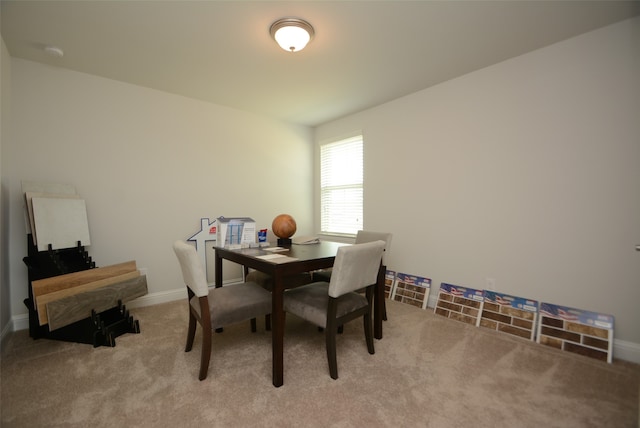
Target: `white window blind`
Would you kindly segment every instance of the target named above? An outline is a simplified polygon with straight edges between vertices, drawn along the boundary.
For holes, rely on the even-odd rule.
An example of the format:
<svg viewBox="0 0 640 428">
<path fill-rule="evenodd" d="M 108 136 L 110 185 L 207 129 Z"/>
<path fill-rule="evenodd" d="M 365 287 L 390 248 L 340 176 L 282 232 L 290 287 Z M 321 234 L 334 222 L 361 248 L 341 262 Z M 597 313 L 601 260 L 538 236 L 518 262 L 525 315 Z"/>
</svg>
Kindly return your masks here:
<svg viewBox="0 0 640 428">
<path fill-rule="evenodd" d="M 355 235 L 357 231 L 363 229 L 363 142 L 362 135 L 332 143 L 320 146 L 321 216 L 321 233 L 332 234 L 344 234 Z"/>
</svg>

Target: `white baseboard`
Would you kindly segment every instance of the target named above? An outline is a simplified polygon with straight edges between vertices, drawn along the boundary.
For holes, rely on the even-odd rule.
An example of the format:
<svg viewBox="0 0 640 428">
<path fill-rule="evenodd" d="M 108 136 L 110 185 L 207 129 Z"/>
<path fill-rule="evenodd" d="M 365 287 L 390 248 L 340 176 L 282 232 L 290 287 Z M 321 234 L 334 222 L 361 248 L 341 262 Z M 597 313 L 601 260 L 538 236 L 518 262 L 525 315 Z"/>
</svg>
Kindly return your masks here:
<svg viewBox="0 0 640 428">
<path fill-rule="evenodd" d="M 640 364 L 640 344 L 635 343 L 621 340 L 617 339 L 614 339 L 613 348 L 613 355 L 614 359 L 618 359 Z"/>
<path fill-rule="evenodd" d="M 613 358 L 635 363 L 640 365 L 640 344 L 632 342 L 625 341 L 618 339 L 614 339 L 613 344 Z M 437 296 L 429 296 L 428 301 L 428 306 L 427 310 L 433 311 L 437 303 Z"/>
<path fill-rule="evenodd" d="M 182 287 L 176 289 L 148 294 L 126 303 L 126 309 L 143 307 L 155 305 L 174 301 L 182 299 L 186 299 L 186 288 Z M 28 329 L 29 327 L 29 319 L 27 313 L 15 316 L 14 315 L 2 333 L 2 339 L 11 332 Z M 241 279 L 232 279 L 224 282 L 224 286 L 242 281 Z"/>
<path fill-rule="evenodd" d="M 183 287 L 172 290 L 148 294 L 135 299 L 125 305 L 127 309 L 150 306 L 182 299 L 186 299 L 186 289 Z M 2 339 L 7 334 L 14 331 L 24 330 L 29 328 L 29 321 L 28 314 L 23 314 L 12 317 L 11 321 L 8 326 L 4 330 L 2 334 Z"/>
<path fill-rule="evenodd" d="M 126 308 L 134 308 L 150 306 L 182 299 L 186 298 L 186 289 L 183 287 L 177 289 L 149 294 L 140 297 L 126 304 Z M 614 339 L 613 348 L 613 354 L 614 358 L 640 364 L 640 344 L 632 342 L 625 341 L 618 339 Z M 29 328 L 29 323 L 28 314 L 24 314 L 12 317 L 11 322 L 3 329 L 1 340 L 2 342 L 10 332 L 27 329 Z M 437 302 L 437 298 L 430 297 L 427 310 L 432 310 Z M 237 279 L 229 282 L 230 283 L 237 282 Z"/>
<path fill-rule="evenodd" d="M 181 288 L 167 291 L 154 293 L 145 295 L 125 304 L 127 309 L 150 306 L 174 301 L 184 299 L 186 302 L 187 292 L 186 288 L 182 287 Z"/>
<path fill-rule="evenodd" d="M 13 316 L 8 326 L 9 328 L 4 330 L 8 330 L 11 332 L 28 329 L 29 327 L 29 323 L 28 314 L 20 314 L 22 315 Z"/>
</svg>

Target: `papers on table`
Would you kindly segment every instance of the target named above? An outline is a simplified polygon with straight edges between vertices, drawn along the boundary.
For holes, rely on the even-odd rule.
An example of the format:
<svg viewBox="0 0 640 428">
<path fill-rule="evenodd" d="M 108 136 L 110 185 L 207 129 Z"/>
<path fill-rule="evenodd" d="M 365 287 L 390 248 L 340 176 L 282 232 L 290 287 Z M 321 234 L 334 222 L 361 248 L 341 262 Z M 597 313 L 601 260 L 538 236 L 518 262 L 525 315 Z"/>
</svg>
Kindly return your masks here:
<svg viewBox="0 0 640 428">
<path fill-rule="evenodd" d="M 265 251 L 272 252 L 284 252 L 289 251 L 289 249 L 284 247 L 280 247 L 279 246 L 275 247 L 271 247 L 261 248 Z"/>
<path fill-rule="evenodd" d="M 296 258 L 282 255 L 278 254 L 266 254 L 268 255 L 256 256 L 256 258 L 257 258 L 268 261 L 269 262 L 278 264 L 283 263 L 299 260 Z"/>
<path fill-rule="evenodd" d="M 316 244 L 320 242 L 319 238 L 315 236 L 302 236 L 298 237 L 293 237 L 292 242 L 293 244 L 302 245 L 307 245 Z"/>
</svg>

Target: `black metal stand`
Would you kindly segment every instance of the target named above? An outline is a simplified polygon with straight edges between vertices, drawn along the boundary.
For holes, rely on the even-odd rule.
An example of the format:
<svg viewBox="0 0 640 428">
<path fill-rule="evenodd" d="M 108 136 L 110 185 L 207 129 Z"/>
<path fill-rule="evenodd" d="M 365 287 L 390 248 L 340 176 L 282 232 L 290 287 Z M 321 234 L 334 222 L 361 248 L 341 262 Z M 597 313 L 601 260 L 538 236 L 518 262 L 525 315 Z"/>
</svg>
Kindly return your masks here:
<svg viewBox="0 0 640 428">
<path fill-rule="evenodd" d="M 50 331 L 48 325 L 40 325 L 32 289 L 31 283 L 38 280 L 94 268 L 97 267 L 79 241 L 75 248 L 53 250 L 49 244 L 49 250 L 39 252 L 33 242 L 31 233 L 27 236 L 28 244 L 28 256 L 22 259 L 28 268 L 29 290 L 29 297 L 23 301 L 29 312 L 29 335 L 34 339 L 45 338 L 64 341 L 91 344 L 95 347 L 102 346 L 115 346 L 115 338 L 125 333 L 140 333 L 139 322 L 132 317 L 120 300 L 118 306 L 99 313 L 93 311 L 91 316 L 63 327 Z"/>
</svg>

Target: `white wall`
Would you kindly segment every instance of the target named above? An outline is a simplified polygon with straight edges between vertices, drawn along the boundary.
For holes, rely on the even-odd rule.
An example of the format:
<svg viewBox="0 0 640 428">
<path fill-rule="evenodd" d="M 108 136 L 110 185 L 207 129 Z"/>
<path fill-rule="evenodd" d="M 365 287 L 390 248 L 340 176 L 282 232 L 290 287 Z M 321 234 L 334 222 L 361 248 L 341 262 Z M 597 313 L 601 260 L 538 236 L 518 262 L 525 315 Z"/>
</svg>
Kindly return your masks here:
<svg viewBox="0 0 640 428">
<path fill-rule="evenodd" d="M 640 253 L 633 248 L 640 243 L 640 18 L 636 18 L 527 54 L 363 112 L 317 127 L 316 142 L 361 129 L 365 139 L 365 229 L 394 232 L 388 268 L 433 279 L 431 298 L 435 298 L 441 281 L 483 290 L 487 278 L 494 278 L 497 291 L 616 316 L 615 336 L 619 343 L 640 344 Z"/>
<path fill-rule="evenodd" d="M 394 232 L 389 268 L 433 278 L 432 298 L 442 281 L 484 289 L 486 277 L 495 278 L 497 291 L 615 315 L 617 342 L 640 346 L 640 254 L 633 249 L 640 241 L 640 138 L 640 20 L 636 18 L 524 55 L 378 107 L 319 127 L 315 135 L 316 142 L 362 129 L 365 137 L 365 228 Z M 312 232 L 310 131 L 226 108 L 96 77 L 9 58 L 3 45 L 2 83 L 7 82 L 6 62 L 10 62 L 12 133 L 7 140 L 6 89 L 2 86 L 2 139 L 1 143 L 2 227 L 5 250 L 2 277 L 11 279 L 11 316 L 24 318 L 27 277 L 22 258 L 27 254 L 20 180 L 74 183 L 87 202 L 92 242 L 90 253 L 100 266 L 135 258 L 139 266 L 149 268 L 149 292 L 162 294 L 180 287 L 179 271 L 170 248 L 173 239 L 189 237 L 199 226 L 200 217 L 250 215 L 265 227 L 278 212 L 293 213 L 302 234 Z"/>
<path fill-rule="evenodd" d="M 252 216 L 260 227 L 270 227 L 272 218 L 283 212 L 294 215 L 301 233 L 312 233 L 312 136 L 311 129 L 275 121 L 232 109 L 98 77 L 12 58 L 12 94 L 13 138 L 2 145 L 2 182 L 9 190 L 9 209 L 11 304 L 11 315 L 23 319 L 27 311 L 22 301 L 27 295 L 27 271 L 22 259 L 27 254 L 21 180 L 73 184 L 86 201 L 91 239 L 90 254 L 99 267 L 135 259 L 139 268 L 147 268 L 149 294 L 159 294 L 184 289 L 178 265 L 171 247 L 174 240 L 187 238 L 200 230 L 200 218 L 223 216 Z"/>
</svg>

